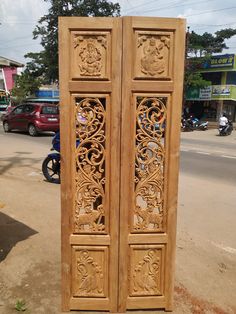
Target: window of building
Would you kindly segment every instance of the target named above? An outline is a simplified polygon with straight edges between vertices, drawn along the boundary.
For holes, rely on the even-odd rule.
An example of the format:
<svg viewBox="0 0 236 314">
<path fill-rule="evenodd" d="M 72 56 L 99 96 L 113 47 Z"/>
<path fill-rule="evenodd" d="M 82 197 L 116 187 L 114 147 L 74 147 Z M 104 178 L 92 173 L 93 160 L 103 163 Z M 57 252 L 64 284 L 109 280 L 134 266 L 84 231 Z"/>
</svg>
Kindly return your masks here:
<svg viewBox="0 0 236 314">
<path fill-rule="evenodd" d="M 208 81 L 211 81 L 212 83 L 212 85 L 221 85 L 221 78 L 222 72 L 210 72 L 206 73 L 202 73 L 203 80 L 204 79 Z"/>
<path fill-rule="evenodd" d="M 234 71 L 230 72 L 227 72 L 226 84 L 231 85 L 236 85 L 236 72 L 232 72 Z"/>
</svg>

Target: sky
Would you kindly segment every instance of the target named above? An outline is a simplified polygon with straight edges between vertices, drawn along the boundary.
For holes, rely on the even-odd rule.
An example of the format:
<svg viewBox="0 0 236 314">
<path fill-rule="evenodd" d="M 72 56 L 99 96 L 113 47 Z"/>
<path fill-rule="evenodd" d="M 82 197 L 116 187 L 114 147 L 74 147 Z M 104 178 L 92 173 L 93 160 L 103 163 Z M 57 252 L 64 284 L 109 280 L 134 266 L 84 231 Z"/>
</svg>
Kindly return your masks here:
<svg viewBox="0 0 236 314">
<path fill-rule="evenodd" d="M 194 31 L 200 34 L 207 32 L 212 33 L 225 28 L 236 28 L 236 1 L 234 0 L 142 0 L 112 0 L 112 2 L 119 2 L 121 7 L 121 16 L 128 16 L 180 17 L 187 19 L 187 26 L 190 27 L 190 31 Z M 38 20 L 48 12 L 49 2 L 42 0 L 0 0 L 0 56 L 5 57 L 24 64 L 28 61 L 23 56 L 29 52 L 36 52 L 41 51 L 40 40 L 33 40 L 32 32 L 37 24 Z M 225 42 L 229 48 L 222 53 L 236 53 L 236 35 Z"/>
</svg>

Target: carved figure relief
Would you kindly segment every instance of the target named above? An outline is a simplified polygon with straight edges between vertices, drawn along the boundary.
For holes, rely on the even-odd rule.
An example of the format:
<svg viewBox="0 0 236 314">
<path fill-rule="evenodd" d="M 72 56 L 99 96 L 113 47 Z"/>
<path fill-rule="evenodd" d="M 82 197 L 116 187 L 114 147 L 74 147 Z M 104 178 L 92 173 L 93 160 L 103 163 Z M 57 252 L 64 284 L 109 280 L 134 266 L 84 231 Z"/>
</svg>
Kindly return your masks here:
<svg viewBox="0 0 236 314">
<path fill-rule="evenodd" d="M 77 290 L 76 295 L 81 296 L 86 296 L 90 297 L 99 296 L 104 296 L 104 277 L 103 270 L 101 266 L 90 254 L 87 250 L 79 251 L 79 255 L 76 261 L 76 268 L 77 286 Z"/>
<path fill-rule="evenodd" d="M 135 165 L 135 196 L 136 202 L 134 212 L 134 223 L 133 227 L 134 231 L 143 232 L 152 231 L 159 232 L 163 230 L 164 220 L 163 201 L 164 203 L 164 166 L 165 152 L 163 134 L 164 136 L 164 128 L 166 117 L 166 108 L 165 104 L 167 98 L 155 97 L 137 97 L 137 105 L 136 142 Z"/>
<path fill-rule="evenodd" d="M 160 258 L 157 249 L 150 249 L 141 260 L 137 261 L 135 259 L 136 264 L 134 264 L 133 269 L 131 283 L 131 295 L 155 295 L 160 294 Z"/>
<path fill-rule="evenodd" d="M 168 71 L 168 63 L 170 43 L 170 38 L 167 36 L 154 35 L 140 35 L 138 38 L 137 44 L 139 52 L 139 56 L 140 60 L 138 60 L 141 73 L 146 76 L 153 77 L 166 76 Z"/>
<path fill-rule="evenodd" d="M 105 98 L 101 99 L 95 98 L 86 98 L 82 99 L 77 99 L 76 106 L 76 115 L 75 119 L 76 123 L 76 135 L 78 143 L 76 150 L 76 194 L 74 220 L 74 231 L 80 233 L 104 232 L 105 226 L 105 211 L 104 206 L 105 184 L 105 121 L 106 117 L 105 112 Z"/>
<path fill-rule="evenodd" d="M 106 55 L 107 43 L 106 36 L 84 35 L 75 36 L 74 39 L 74 49 L 77 49 L 76 53 L 77 63 L 79 70 L 79 75 L 82 77 L 103 77 L 105 73 L 105 69 L 106 65 L 105 66 Z"/>
</svg>

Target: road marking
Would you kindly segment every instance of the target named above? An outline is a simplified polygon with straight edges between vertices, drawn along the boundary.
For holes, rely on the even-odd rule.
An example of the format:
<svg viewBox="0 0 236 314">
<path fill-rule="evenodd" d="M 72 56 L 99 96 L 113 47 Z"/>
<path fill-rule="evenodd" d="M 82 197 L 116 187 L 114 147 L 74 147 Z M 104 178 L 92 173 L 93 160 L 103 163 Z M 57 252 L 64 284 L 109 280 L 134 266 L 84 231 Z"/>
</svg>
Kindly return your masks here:
<svg viewBox="0 0 236 314">
<path fill-rule="evenodd" d="M 197 151 L 195 152 L 199 154 L 209 155 L 211 154 L 207 152 Z"/>
<path fill-rule="evenodd" d="M 181 149 L 181 151 L 188 152 L 190 150 L 186 149 Z"/>
<path fill-rule="evenodd" d="M 236 249 L 231 247 L 226 247 L 221 244 L 216 243 L 212 241 L 210 241 L 213 245 L 227 252 L 232 254 L 236 254 Z"/>
<path fill-rule="evenodd" d="M 221 157 L 228 158 L 236 159 L 236 156 L 222 155 L 221 156 Z"/>
</svg>

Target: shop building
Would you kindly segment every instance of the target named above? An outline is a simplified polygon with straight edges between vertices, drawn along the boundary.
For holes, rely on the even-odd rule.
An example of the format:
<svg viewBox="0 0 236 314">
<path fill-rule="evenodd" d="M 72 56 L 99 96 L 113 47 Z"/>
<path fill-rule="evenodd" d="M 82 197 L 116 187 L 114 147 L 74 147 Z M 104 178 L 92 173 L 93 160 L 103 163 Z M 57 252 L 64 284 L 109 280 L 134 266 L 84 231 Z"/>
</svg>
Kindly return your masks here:
<svg viewBox="0 0 236 314">
<path fill-rule="evenodd" d="M 200 70 L 204 79 L 211 82 L 211 85 L 203 89 L 195 88 L 188 88 L 186 95 L 186 100 L 184 106 L 184 110 L 200 119 L 209 121 L 213 125 L 218 123 L 219 118 L 224 112 L 227 116 L 227 117 L 235 123 L 236 121 L 236 55 L 232 54 L 226 54 L 224 55 L 212 56 L 210 60 L 202 65 Z"/>
</svg>

